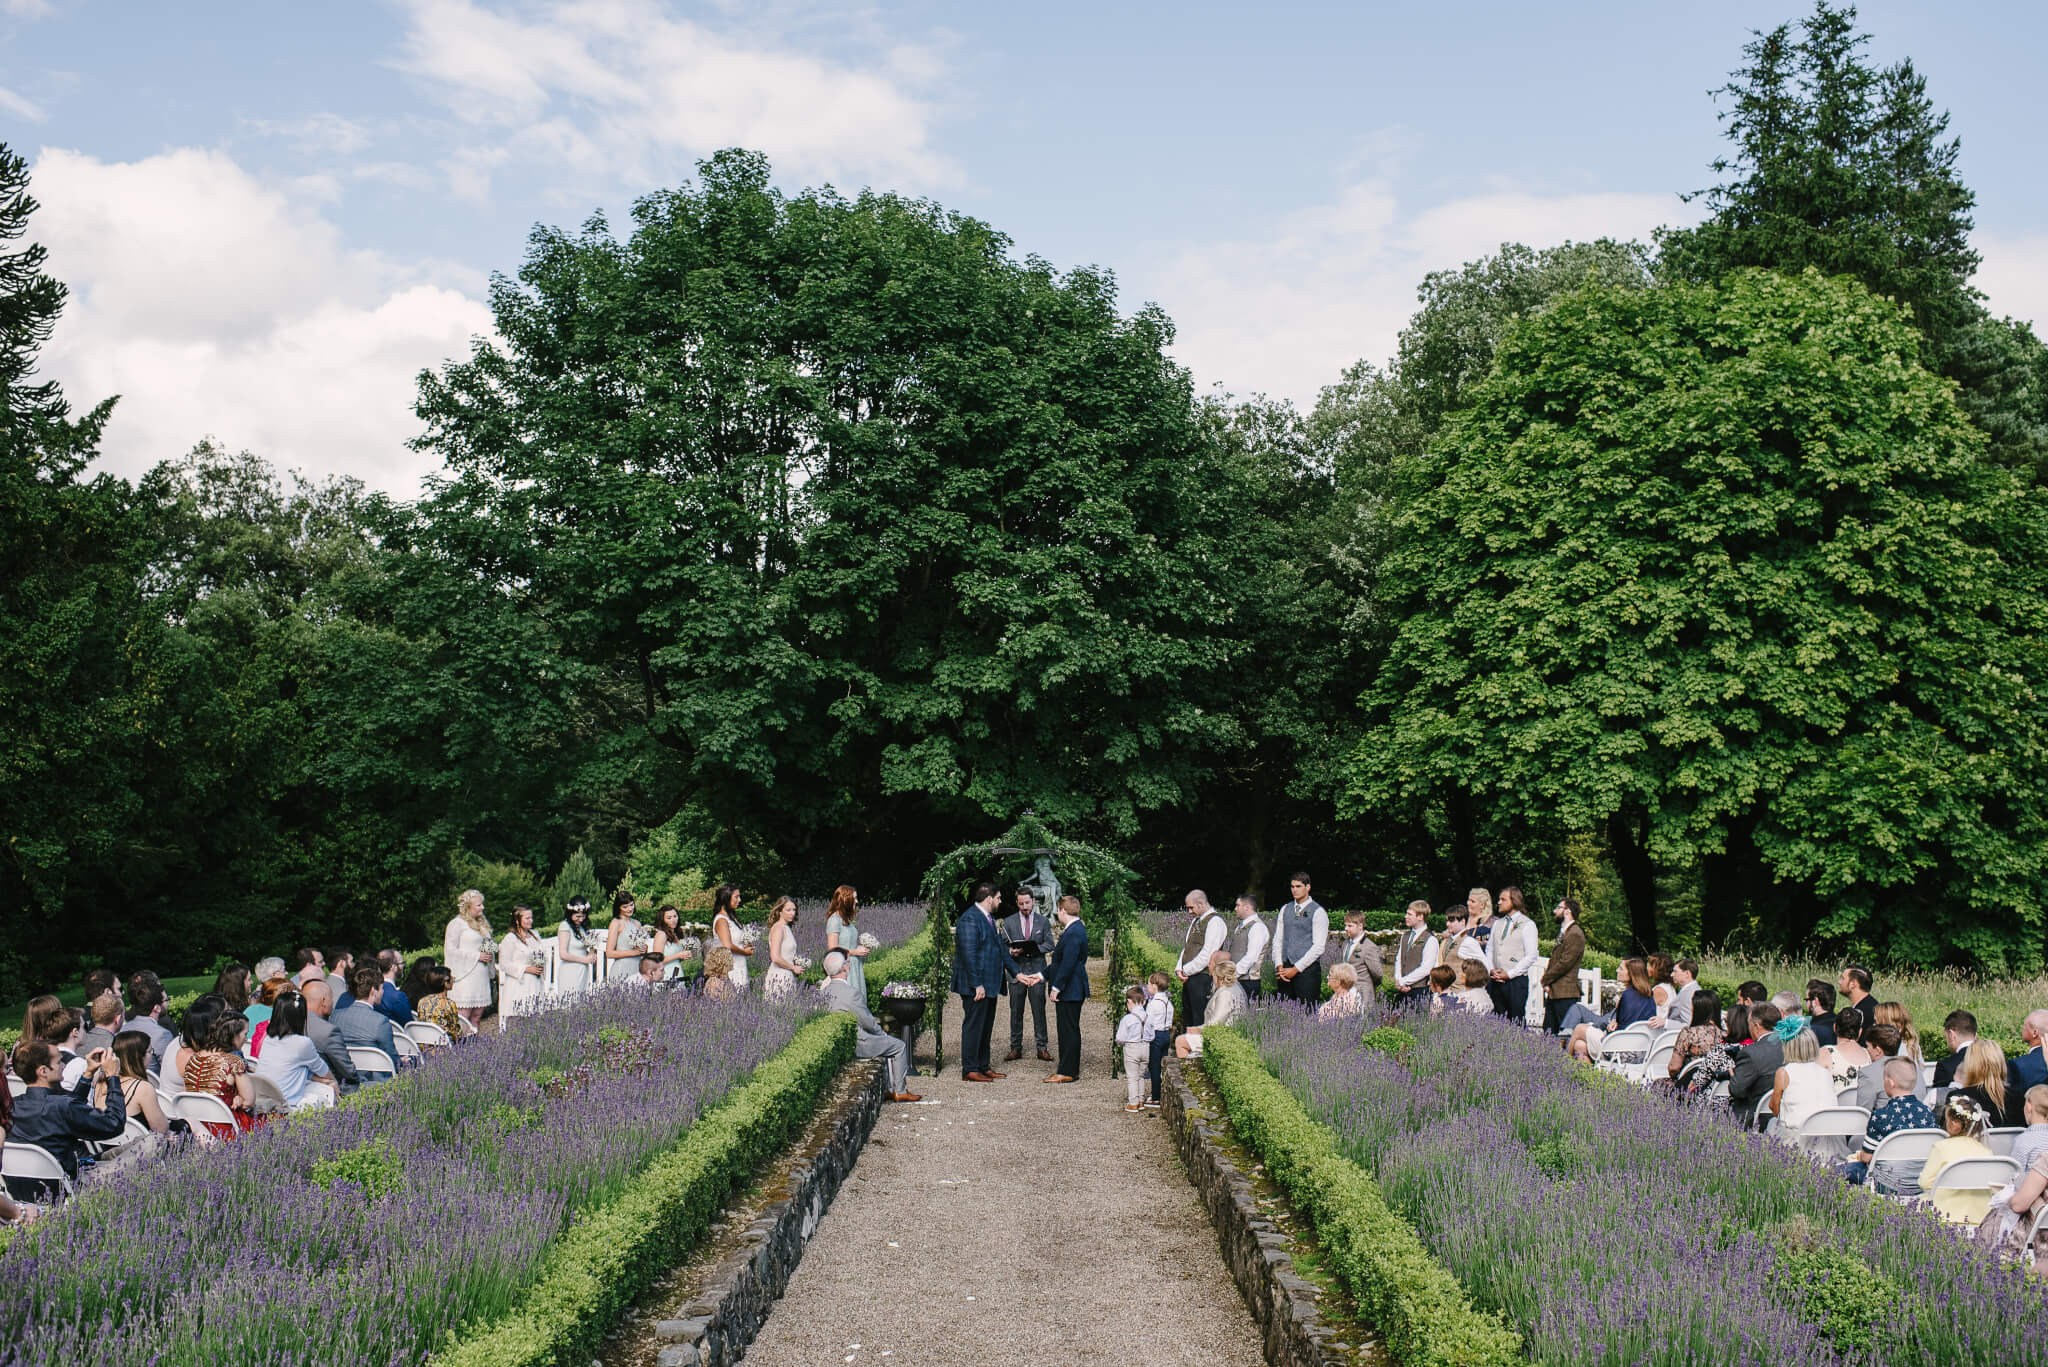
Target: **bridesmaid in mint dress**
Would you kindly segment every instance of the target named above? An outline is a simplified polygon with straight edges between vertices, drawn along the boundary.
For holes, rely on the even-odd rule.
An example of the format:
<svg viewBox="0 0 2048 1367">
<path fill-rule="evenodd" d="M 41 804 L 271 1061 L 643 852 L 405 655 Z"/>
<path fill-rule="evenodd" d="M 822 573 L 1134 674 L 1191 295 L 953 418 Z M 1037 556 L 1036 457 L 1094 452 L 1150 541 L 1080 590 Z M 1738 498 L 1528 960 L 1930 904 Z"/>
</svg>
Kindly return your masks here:
<svg viewBox="0 0 2048 1367">
<path fill-rule="evenodd" d="M 834 892 L 826 923 L 827 948 L 838 948 L 849 955 L 848 981 L 859 995 L 857 999 L 864 1000 L 867 993 L 863 963 L 870 951 L 858 945 L 861 933 L 856 923 L 858 904 L 856 889 L 848 885 L 840 885 Z"/>
</svg>

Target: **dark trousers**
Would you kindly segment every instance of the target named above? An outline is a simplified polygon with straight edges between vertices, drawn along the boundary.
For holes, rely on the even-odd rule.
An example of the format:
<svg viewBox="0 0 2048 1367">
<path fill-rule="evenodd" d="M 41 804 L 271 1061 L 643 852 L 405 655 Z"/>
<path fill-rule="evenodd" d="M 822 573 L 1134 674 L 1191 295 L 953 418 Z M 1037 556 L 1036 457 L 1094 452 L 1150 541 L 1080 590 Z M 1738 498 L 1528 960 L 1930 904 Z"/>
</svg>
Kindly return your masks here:
<svg viewBox="0 0 2048 1367">
<path fill-rule="evenodd" d="M 1504 1015 L 1509 1012 L 1503 984 L 1490 978 L 1484 984 L 1492 1006 L 1493 1014 Z"/>
<path fill-rule="evenodd" d="M 1240 977 L 1239 985 L 1244 988 L 1248 1000 L 1253 1001 L 1260 1000 L 1263 996 L 1263 983 L 1262 976 Z"/>
<path fill-rule="evenodd" d="M 1039 1051 L 1046 1050 L 1048 1042 L 1046 1014 L 1046 984 L 1042 981 L 1034 985 L 1011 982 L 1008 992 L 1010 1007 L 1010 1046 L 1012 1050 L 1021 1050 L 1023 1022 L 1027 997 L 1032 1012 L 1036 1046 Z M 1018 971 L 1022 974 L 1043 973 L 1044 965 L 1042 959 L 1036 963 L 1019 964 Z"/>
<path fill-rule="evenodd" d="M 1147 1072 L 1151 1101 L 1160 1101 L 1161 1076 L 1163 1059 L 1171 1045 L 1172 1031 L 1168 1029 L 1154 1032 L 1150 1042 Z"/>
<path fill-rule="evenodd" d="M 1570 1008 L 1578 1003 L 1575 997 L 1547 998 L 1545 1004 L 1543 1029 L 1546 1034 L 1555 1035 L 1561 1033 L 1563 1021 Z"/>
<path fill-rule="evenodd" d="M 1206 970 L 1187 978 L 1182 986 L 1181 1001 L 1181 1029 L 1201 1026 L 1213 991 L 1213 979 Z"/>
<path fill-rule="evenodd" d="M 1281 981 L 1278 991 L 1281 997 L 1312 1006 L 1320 1005 L 1323 976 L 1323 965 L 1319 962 L 1296 974 L 1293 978 Z"/>
<path fill-rule="evenodd" d="M 985 996 L 977 1000 L 971 993 L 963 993 L 963 1019 L 960 1045 L 962 1074 L 977 1073 L 987 1074 L 991 1069 L 990 1046 L 994 1021 L 995 998 Z"/>
<path fill-rule="evenodd" d="M 1054 1003 L 1058 1038 L 1058 1056 L 1057 1071 L 1061 1076 L 1078 1077 L 1081 1052 L 1080 1023 L 1084 1001 L 1062 999 Z"/>
<path fill-rule="evenodd" d="M 1427 1008 L 1431 992 L 1425 981 L 1425 984 L 1414 988 L 1399 990 L 1397 999 L 1400 1006 L 1413 1008 Z"/>
<path fill-rule="evenodd" d="M 1495 985 L 1501 989 L 1500 998 L 1503 1005 L 1503 1013 L 1516 1024 L 1525 1024 L 1527 1016 L 1529 981 L 1527 975 L 1509 978 L 1504 982 Z"/>
</svg>

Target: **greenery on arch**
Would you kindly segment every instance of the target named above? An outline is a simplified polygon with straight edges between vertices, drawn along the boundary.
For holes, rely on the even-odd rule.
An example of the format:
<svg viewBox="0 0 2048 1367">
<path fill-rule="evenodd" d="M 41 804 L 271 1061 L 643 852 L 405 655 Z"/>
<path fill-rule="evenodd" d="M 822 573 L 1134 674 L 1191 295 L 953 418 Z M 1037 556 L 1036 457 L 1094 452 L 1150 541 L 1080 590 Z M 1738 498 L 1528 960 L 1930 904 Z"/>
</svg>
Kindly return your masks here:
<svg viewBox="0 0 2048 1367">
<path fill-rule="evenodd" d="M 925 874 L 922 889 L 930 904 L 932 954 L 927 985 L 936 1071 L 944 1068 L 943 1029 L 944 1000 L 950 989 L 954 918 L 974 883 L 987 879 L 998 886 L 1013 885 L 1032 870 L 1039 855 L 1049 855 L 1063 892 L 1079 896 L 1092 941 L 1098 938 L 1107 959 L 1106 1013 L 1113 1018 L 1119 1013 L 1117 994 L 1129 959 L 1126 927 L 1134 923 L 1135 907 L 1130 887 L 1137 875 L 1115 856 L 1096 847 L 1058 837 L 1033 813 L 1027 811 L 1011 828 L 991 840 L 959 847 L 939 857 Z M 1113 1075 L 1120 1057 L 1112 1044 L 1111 1065 Z"/>
</svg>

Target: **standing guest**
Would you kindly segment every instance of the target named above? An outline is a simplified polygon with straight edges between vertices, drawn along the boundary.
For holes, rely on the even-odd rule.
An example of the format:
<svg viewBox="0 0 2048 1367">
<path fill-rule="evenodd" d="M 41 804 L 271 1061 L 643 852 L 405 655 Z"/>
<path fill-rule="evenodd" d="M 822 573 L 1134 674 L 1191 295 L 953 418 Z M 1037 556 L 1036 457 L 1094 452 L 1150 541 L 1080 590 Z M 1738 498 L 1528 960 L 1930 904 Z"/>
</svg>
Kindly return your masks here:
<svg viewBox="0 0 2048 1367">
<path fill-rule="evenodd" d="M 1835 1043 L 1837 1037 L 1833 1028 L 1836 998 L 1836 988 L 1825 980 L 1816 978 L 1807 981 L 1804 1008 L 1819 1045 L 1826 1047 Z"/>
<path fill-rule="evenodd" d="M 125 1116 L 140 1123 L 153 1134 L 169 1134 L 171 1125 L 161 1106 L 157 1091 L 149 1079 L 149 1037 L 140 1031 L 124 1030 L 115 1036 L 110 1052 L 117 1062 L 117 1078 L 122 1095 Z"/>
<path fill-rule="evenodd" d="M 1486 964 L 1479 959 L 1466 958 L 1458 962 L 1456 969 L 1460 976 L 1460 987 L 1452 994 L 1457 1007 L 1476 1014 L 1494 1013 L 1496 999 L 1491 989 L 1494 983 Z"/>
<path fill-rule="evenodd" d="M 166 997 L 161 981 L 154 972 L 144 969 L 133 974 L 129 980 L 128 993 L 130 1005 L 124 1028 L 144 1034 L 150 1041 L 147 1066 L 150 1071 L 160 1071 L 165 1049 L 176 1036 L 161 1023 Z"/>
<path fill-rule="evenodd" d="M 1819 1061 L 1829 1072 L 1838 1091 L 1857 1085 L 1863 1069 L 1872 1065 L 1875 1058 L 1861 1042 L 1864 1026 L 1860 1013 L 1854 1007 L 1845 1007 L 1835 1015 L 1831 1023 L 1834 1030 L 1835 1043 L 1821 1048 Z"/>
<path fill-rule="evenodd" d="M 1113 1040 L 1122 1050 L 1127 1089 L 1126 1114 L 1137 1114 L 1143 1111 L 1146 1063 L 1150 1048 L 1151 1028 L 1146 1018 L 1146 997 L 1140 987 L 1133 985 L 1125 990 L 1126 1013 L 1119 1020 Z M 969 910 L 962 919 L 973 913 Z"/>
<path fill-rule="evenodd" d="M 1505 1015 L 1516 1024 L 1526 1023 L 1531 972 L 1539 956 L 1539 939 L 1536 927 L 1527 913 L 1524 895 L 1518 886 L 1508 886 L 1501 891 L 1497 904 L 1497 913 L 1490 938 L 1490 976 L 1493 989 Z"/>
<path fill-rule="evenodd" d="M 1504 1001 L 1498 986 L 1491 979 L 1493 960 L 1493 937 L 1495 929 L 1495 902 L 1490 892 L 1482 886 L 1469 889 L 1466 905 L 1468 920 L 1467 934 L 1480 945 L 1482 952 L 1471 956 L 1478 959 L 1488 970 L 1487 993 L 1495 1011 L 1504 1010 Z M 1460 957 L 1447 956 L 1443 959 L 1459 969 L 1462 983 L 1462 962 Z"/>
<path fill-rule="evenodd" d="M 615 981 L 639 976 L 638 961 L 647 950 L 651 937 L 646 926 L 637 919 L 637 902 L 631 893 L 622 889 L 615 894 L 613 915 L 607 929 L 603 957 L 606 963 L 606 981 Z"/>
<path fill-rule="evenodd" d="M 82 1033 L 77 1048 L 84 1053 L 94 1049 L 110 1049 L 115 1035 L 122 1027 L 123 1009 L 118 995 L 108 990 L 90 1001 L 87 1009 L 88 1027 Z"/>
<path fill-rule="evenodd" d="M 1395 962 L 1395 982 L 1402 1001 L 1409 1005 L 1420 1005 L 1428 993 L 1432 972 L 1439 964 L 1439 946 L 1428 930 L 1429 903 L 1418 899 L 1409 903 L 1404 912 L 1405 929 L 1396 949 Z"/>
<path fill-rule="evenodd" d="M 799 977 L 796 966 L 795 927 L 799 915 L 797 906 L 793 899 L 785 895 L 777 899 L 771 906 L 769 913 L 768 947 L 770 967 L 764 980 L 764 996 L 769 1000 L 778 1000 L 794 992 Z"/>
<path fill-rule="evenodd" d="M 1900 1056 L 1900 1037 L 1896 1027 L 1882 1024 L 1865 1026 L 1862 1036 L 1864 1047 L 1871 1056 L 1871 1063 L 1860 1070 L 1857 1081 L 1857 1096 L 1854 1104 L 1862 1109 L 1872 1111 L 1884 1099 L 1883 1082 L 1884 1071 L 1889 1060 Z M 1915 1072 L 1915 1085 L 1910 1090 L 1925 1100 Z"/>
<path fill-rule="evenodd" d="M 1992 1039 L 1978 1038 L 1969 1045 L 1962 1064 L 1955 1074 L 1956 1086 L 1950 1095 L 1970 1097 L 1985 1115 L 1988 1128 L 2006 1127 L 2008 1113 L 2006 1084 L 2007 1066 L 2002 1048 Z"/>
<path fill-rule="evenodd" d="M 871 951 L 860 944 L 861 931 L 857 923 L 859 904 L 857 889 L 842 883 L 834 891 L 828 907 L 825 929 L 827 948 L 838 948 L 847 958 L 847 982 L 863 1003 L 867 1000 L 867 985 L 865 977 L 865 962 Z M 1045 1033 L 1043 1019 L 1043 986 L 1041 982 L 1036 1003 L 1039 1014 L 1038 1032 L 1042 1058 L 1044 1054 Z M 1017 1042 L 1018 1030 L 1013 1020 L 1013 1047 Z M 1024 894 L 1019 894 L 1020 909 L 1024 902 Z M 1051 941 L 1049 934 L 1045 942 L 1050 947 Z"/>
<path fill-rule="evenodd" d="M 1894 1195 L 1918 1195 L 1916 1170 L 1889 1161 L 1880 1169 L 1872 1168 L 1872 1159 L 1878 1145 L 1887 1135 L 1904 1130 L 1939 1128 L 1933 1113 L 1915 1094 L 1919 1075 L 1909 1060 L 1893 1056 L 1874 1072 L 1882 1087 L 1877 1106 L 1873 1107 L 1858 1152 L 1838 1169 L 1853 1186 L 1869 1182 L 1877 1190 Z"/>
<path fill-rule="evenodd" d="M 2044 1040 L 2048 1040 L 2048 1009 L 2032 1011 L 2023 1021 L 2022 1032 L 2023 1051 L 2009 1063 L 2008 1092 L 2016 1096 L 2024 1096 L 2034 1087 L 2048 1084 L 2048 1056 L 2044 1056 Z"/>
<path fill-rule="evenodd" d="M 1386 956 L 1380 952 L 1379 942 L 1368 937 L 1365 932 L 1365 912 L 1348 910 L 1344 915 L 1344 943 L 1337 947 L 1337 963 L 1351 965 L 1351 972 L 1358 982 L 1360 991 L 1380 991 L 1380 979 L 1386 975 Z M 1337 965 L 1332 963 L 1330 970 L 1334 977 Z"/>
<path fill-rule="evenodd" d="M 726 1002 L 740 999 L 745 991 L 733 981 L 731 976 L 734 960 L 732 951 L 725 946 L 714 942 L 706 952 L 702 989 L 705 995 L 713 1001 Z"/>
<path fill-rule="evenodd" d="M 448 966 L 454 979 L 450 997 L 473 1034 L 491 1003 L 492 930 L 486 916 L 482 891 L 472 888 L 459 895 L 456 914 L 445 927 L 443 960 Z M 341 1028 L 341 1018 L 346 1008 L 336 1007 L 337 1028 Z M 349 980 L 352 987 L 357 980 L 352 973 Z"/>
<path fill-rule="evenodd" d="M 580 895 L 569 900 L 556 937 L 556 992 L 566 995 L 582 993 L 596 984 L 603 939 L 590 927 L 590 899 Z"/>
<path fill-rule="evenodd" d="M 1877 1003 L 1872 999 L 1873 977 L 1869 969 L 1859 966 L 1850 966 L 1843 969 L 1837 984 L 1839 992 L 1849 1005 L 1858 1009 L 1866 1020 L 1871 1019 Z"/>
<path fill-rule="evenodd" d="M 1199 1023 L 1204 1017 L 1213 982 L 1207 967 L 1216 951 L 1224 947 L 1230 931 L 1221 914 L 1211 906 L 1204 890 L 1194 889 L 1185 894 L 1184 907 L 1191 917 L 1175 967 L 1175 974 L 1181 985 L 1181 1019 L 1184 1026 Z"/>
<path fill-rule="evenodd" d="M 1940 1189 L 1939 1178 L 1942 1171 L 1956 1161 L 1993 1156 L 1982 1138 L 1986 1130 L 1993 1127 L 1985 1110 L 1965 1092 L 1950 1095 L 1941 1108 L 1940 1120 L 1947 1137 L 1934 1144 L 1919 1175 L 1918 1187 L 1941 1216 L 1954 1223 L 1974 1227 L 1982 1225 L 1989 1208 L 1989 1192 L 1981 1189 Z M 1979 1040 L 1980 1046 L 1990 1042 Z"/>
<path fill-rule="evenodd" d="M 328 1067 L 342 1092 L 352 1091 L 358 1084 L 359 1079 L 346 1045 L 332 1024 L 333 999 L 324 978 L 317 982 L 308 983 L 302 993 L 307 1007 L 305 1034 Z"/>
<path fill-rule="evenodd" d="M 1146 1107 L 1155 1109 L 1159 1106 L 1163 1058 L 1173 1042 L 1173 1001 L 1170 981 L 1164 972 L 1156 970 L 1142 987 L 1146 994 L 1146 1019 L 1151 1032 L 1146 1073 L 1149 1091 Z M 1201 1022 L 1183 1020 L 1185 1030 L 1199 1030 Z"/>
<path fill-rule="evenodd" d="M 1892 1025 L 1898 1029 L 1901 1040 L 1900 1056 L 1910 1058 L 1916 1067 L 1925 1068 L 1926 1062 L 1917 1030 L 1910 1014 L 1902 1004 L 1895 1002 L 1874 1002 L 1866 996 L 1864 1001 L 1853 1003 L 1860 1013 L 1869 1012 L 1866 1018 L 1873 1018 L 1879 1023 Z"/>
<path fill-rule="evenodd" d="M 1250 999 L 1258 999 L 1263 993 L 1263 968 L 1271 936 L 1269 930 L 1259 916 L 1257 898 L 1250 893 L 1238 895 L 1234 907 L 1235 921 L 1226 944 L 1237 972 L 1237 982 Z"/>
<path fill-rule="evenodd" d="M 1080 919 L 1081 905 L 1077 895 L 1063 894 L 1058 900 L 1056 912 L 1060 927 L 1048 968 L 1048 994 L 1053 1003 L 1058 1040 L 1058 1070 L 1045 1081 L 1052 1083 L 1070 1083 L 1078 1077 L 1081 1043 L 1080 1036 L 1081 1008 L 1090 993 L 1087 972 L 1087 929 Z"/>
<path fill-rule="evenodd" d="M 755 952 L 754 947 L 739 943 L 736 917 L 741 903 L 741 889 L 732 885 L 723 885 L 715 892 L 712 931 L 715 939 L 729 951 L 733 966 L 729 975 L 734 985 L 743 990 L 748 984 L 748 965 Z"/>
<path fill-rule="evenodd" d="M 108 1141 L 124 1133 L 127 1119 L 117 1081 L 118 1064 L 110 1050 L 97 1049 L 87 1056 L 81 1078 L 68 1091 L 60 1088 L 61 1065 L 56 1050 L 45 1040 L 25 1040 L 16 1046 L 13 1058 L 16 1075 L 26 1088 L 12 1103 L 12 1120 L 7 1139 L 12 1143 L 33 1144 L 47 1151 L 71 1178 L 77 1178 L 87 1143 Z M 18 1199 L 37 1200 L 43 1195 L 9 1178 L 9 1189 Z M 105 1083 L 103 1100 L 96 1104 L 93 1099 L 95 1084 Z"/>
<path fill-rule="evenodd" d="M 961 997 L 963 1012 L 960 1052 L 963 1081 L 990 1082 L 1005 1075 L 993 1070 L 988 1050 L 993 1028 L 995 1001 L 1005 988 L 1007 963 L 993 915 L 1001 900 L 993 885 L 984 881 L 974 886 L 972 900 L 956 919 L 951 989 Z M 1132 1082 L 1134 1106 L 1138 1099 L 1135 1090 L 1141 1083 Z"/>
<path fill-rule="evenodd" d="M 1047 917 L 1037 912 L 1033 890 L 1021 886 L 1015 894 L 1017 911 L 1003 920 L 1003 935 L 1012 971 L 1008 992 L 1010 1008 L 1009 1048 L 1005 1062 L 1022 1058 L 1024 1016 L 1027 1002 L 1032 1012 L 1037 1059 L 1052 1062 L 1046 1018 L 1046 963 L 1055 943 L 1055 931 Z"/>
<path fill-rule="evenodd" d="M 1816 1112 L 1834 1106 L 1836 1089 L 1832 1077 L 1818 1061 L 1819 1046 L 1810 1028 L 1785 1029 L 1797 1018 L 1785 1018 L 1779 1024 L 1781 1066 L 1776 1071 L 1767 1107 L 1788 1137 L 1798 1137 L 1806 1120 Z"/>
<path fill-rule="evenodd" d="M 1934 1063 L 1932 1086 L 1938 1090 L 1955 1086 L 1955 1077 L 1971 1044 L 1976 1040 L 1978 1024 L 1973 1013 L 1961 1009 L 1951 1011 L 1944 1020 L 1943 1031 L 1949 1054 Z"/>
<path fill-rule="evenodd" d="M 1319 1007 L 1318 1016 L 1319 1020 L 1330 1020 L 1345 1017 L 1359 1017 L 1363 1015 L 1364 1001 L 1358 989 L 1358 974 L 1349 963 L 1340 962 L 1330 968 L 1329 979 L 1333 994 Z"/>
<path fill-rule="evenodd" d="M 326 951 L 327 977 L 331 1000 L 338 1002 L 347 992 L 347 974 L 353 968 L 354 962 L 352 950 L 343 946 L 333 946 Z"/>
<path fill-rule="evenodd" d="M 516 904 L 511 911 L 510 928 L 499 946 L 498 959 L 500 978 L 499 1007 L 500 1029 L 505 1021 L 537 1012 L 545 993 L 546 944 L 533 930 L 533 911 L 528 907 Z"/>
<path fill-rule="evenodd" d="M 225 1000 L 232 1009 L 250 1019 L 252 1026 L 259 1017 L 251 1013 L 256 1010 L 252 994 L 250 969 L 240 964 L 228 964 L 217 974 L 214 992 Z"/>
<path fill-rule="evenodd" d="M 304 984 L 315 978 L 325 979 L 326 973 L 324 956 L 318 948 L 305 947 L 295 952 L 294 977 L 295 986 L 303 989 Z"/>
<path fill-rule="evenodd" d="M 393 1031 L 390 1019 L 368 1003 L 376 1000 L 382 979 L 380 967 L 373 963 L 360 963 L 352 971 L 353 999 L 335 1008 L 331 1018 L 334 1028 L 346 1047 L 380 1048 L 395 1063 L 397 1051 L 393 1042 Z M 358 1068 L 358 1075 L 361 1082 L 370 1083 L 388 1080 L 390 1072 Z M 462 1010 L 464 1020 L 468 1019 L 468 1011 Z"/>
<path fill-rule="evenodd" d="M 1475 959 L 1484 964 L 1490 962 L 1486 938 L 1471 933 L 1471 912 L 1464 904 L 1454 904 L 1446 910 L 1446 930 L 1437 937 L 1439 963 L 1455 965 L 1467 958 Z"/>
<path fill-rule="evenodd" d="M 856 1058 L 882 1058 L 887 1073 L 890 1101 L 913 1104 L 922 1097 L 907 1091 L 909 1057 L 904 1041 L 887 1033 L 869 1010 L 865 994 L 855 989 L 848 976 L 850 957 L 842 950 L 835 948 L 824 954 L 823 966 L 826 977 L 823 989 L 826 1010 L 853 1015 L 857 1024 Z"/>
<path fill-rule="evenodd" d="M 1580 989 L 1577 977 L 1586 947 L 1584 934 L 1578 924 L 1579 904 L 1573 898 L 1563 898 L 1552 910 L 1559 927 L 1556 943 L 1542 974 L 1541 981 L 1545 1001 L 1544 1032 L 1551 1035 L 1562 1033 L 1564 1016 L 1579 1002 Z"/>
<path fill-rule="evenodd" d="M 1753 1125 L 1759 1107 L 1770 1096 L 1783 1063 L 1783 1047 L 1775 1032 L 1781 1018 L 1778 1008 L 1768 1002 L 1750 1008 L 1750 1027 L 1756 1037 L 1736 1061 L 1730 1080 L 1729 1097 L 1731 1108 L 1746 1127 Z"/>
<path fill-rule="evenodd" d="M 208 1124 L 207 1129 L 217 1138 L 230 1139 L 255 1127 L 254 1091 L 248 1079 L 248 1064 L 240 1052 L 242 1040 L 249 1028 L 246 1018 L 230 1006 L 212 1018 L 203 1039 L 183 1056 L 183 1083 L 187 1091 L 209 1094 L 225 1103 L 233 1114 L 234 1125 Z"/>
<path fill-rule="evenodd" d="M 662 957 L 664 981 L 676 981 L 683 976 L 683 964 L 694 957 L 694 951 L 688 947 L 682 925 L 680 909 L 672 904 L 665 904 L 658 910 L 649 947 Z"/>
<path fill-rule="evenodd" d="M 1450 1010 L 1463 1009 L 1458 999 L 1459 981 L 1458 970 L 1447 964 L 1438 963 L 1429 970 L 1426 991 L 1428 995 L 1430 1016 L 1439 1016 Z"/>
<path fill-rule="evenodd" d="M 444 964 L 428 964 L 421 974 L 421 993 L 415 1019 L 438 1026 L 452 1043 L 464 1036 L 464 1023 L 451 998 L 452 974 Z"/>
<path fill-rule="evenodd" d="M 276 1085 L 293 1111 L 333 1106 L 340 1087 L 329 1066 L 307 1033 L 308 1011 L 305 997 L 299 992 L 285 992 L 274 1003 L 269 1042 L 253 1071 Z"/>
<path fill-rule="evenodd" d="M 1689 999 L 1690 1023 L 1681 1028 L 1673 1045 L 1668 1071 L 1668 1078 L 1675 1084 L 1683 1075 L 1685 1095 L 1696 1095 L 1731 1076 L 1733 1062 L 1725 1048 L 1726 1038 L 1721 1022 L 1719 996 L 1711 990 L 1700 990 Z M 1718 1051 L 1718 1062 L 1710 1066 L 1709 1061 Z M 1691 1073 L 1686 1073 L 1687 1066 L 1696 1064 Z"/>
<path fill-rule="evenodd" d="M 1290 881 L 1293 898 L 1276 913 L 1272 941 L 1279 995 L 1298 1003 L 1313 1005 L 1320 1001 L 1323 971 L 1321 960 L 1329 937 L 1328 914 L 1311 896 L 1311 879 L 1306 872 L 1296 872 Z"/>
<path fill-rule="evenodd" d="M 412 1002 L 398 984 L 398 978 L 404 967 L 403 954 L 397 949 L 384 949 L 377 954 L 382 980 L 378 997 L 371 1002 L 379 1011 L 387 1016 L 395 1026 L 402 1026 L 413 1019 Z"/>
</svg>

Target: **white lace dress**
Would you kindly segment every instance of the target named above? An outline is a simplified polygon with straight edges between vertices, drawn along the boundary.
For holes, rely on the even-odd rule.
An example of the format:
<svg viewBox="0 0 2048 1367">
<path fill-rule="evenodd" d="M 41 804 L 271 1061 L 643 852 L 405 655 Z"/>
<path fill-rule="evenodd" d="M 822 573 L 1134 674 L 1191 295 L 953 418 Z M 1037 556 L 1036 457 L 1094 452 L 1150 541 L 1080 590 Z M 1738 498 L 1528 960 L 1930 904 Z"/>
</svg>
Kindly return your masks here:
<svg viewBox="0 0 2048 1367">
<path fill-rule="evenodd" d="M 482 932 L 458 915 L 449 922 L 444 935 L 444 961 L 454 977 L 449 992 L 450 1001 L 458 1008 L 488 1007 L 492 999 L 492 972 L 489 964 L 479 960 L 490 944 Z"/>
<path fill-rule="evenodd" d="M 515 933 L 507 933 L 499 947 L 500 983 L 499 1015 L 507 1019 L 536 1013 L 545 994 L 544 974 L 536 975 L 526 970 L 535 965 L 545 968 L 547 944 L 538 938 L 523 940 Z"/>
</svg>

